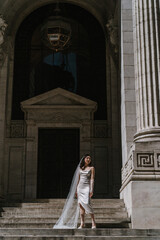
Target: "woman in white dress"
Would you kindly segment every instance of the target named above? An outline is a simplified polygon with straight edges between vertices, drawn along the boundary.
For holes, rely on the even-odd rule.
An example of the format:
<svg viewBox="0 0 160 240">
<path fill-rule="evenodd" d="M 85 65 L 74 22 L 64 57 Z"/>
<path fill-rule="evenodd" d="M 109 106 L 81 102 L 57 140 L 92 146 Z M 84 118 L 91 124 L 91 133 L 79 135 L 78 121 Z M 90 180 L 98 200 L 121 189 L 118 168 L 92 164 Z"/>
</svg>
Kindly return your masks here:
<svg viewBox="0 0 160 240">
<path fill-rule="evenodd" d="M 80 213 L 81 223 L 79 227 L 79 229 L 84 227 L 85 226 L 84 221 L 85 213 L 88 214 L 90 214 L 92 221 L 92 229 L 95 228 L 96 228 L 96 226 L 93 209 L 91 204 L 90 200 L 93 195 L 94 180 L 95 174 L 95 170 L 93 166 L 91 166 L 91 156 L 88 154 L 86 154 L 82 159 L 80 165 L 79 178 L 77 186 L 76 196 L 78 199 L 78 203 L 80 207 Z"/>
<path fill-rule="evenodd" d="M 81 224 L 79 228 L 83 228 L 84 226 L 84 217 L 85 213 L 90 214 L 92 219 L 92 228 L 96 228 L 96 224 L 95 222 L 93 210 L 90 202 L 90 198 L 93 196 L 93 192 L 94 182 L 95 171 L 94 167 L 91 166 L 91 158 L 89 154 L 85 154 L 87 155 L 83 156 L 75 171 L 72 181 L 70 189 L 62 212 L 61 215 L 54 226 L 52 227 L 55 229 L 73 229 L 77 228 L 78 218 L 79 214 L 79 210 L 80 208 Z M 75 192 L 78 199 L 78 205 L 77 203 L 77 199 L 75 199 Z"/>
</svg>

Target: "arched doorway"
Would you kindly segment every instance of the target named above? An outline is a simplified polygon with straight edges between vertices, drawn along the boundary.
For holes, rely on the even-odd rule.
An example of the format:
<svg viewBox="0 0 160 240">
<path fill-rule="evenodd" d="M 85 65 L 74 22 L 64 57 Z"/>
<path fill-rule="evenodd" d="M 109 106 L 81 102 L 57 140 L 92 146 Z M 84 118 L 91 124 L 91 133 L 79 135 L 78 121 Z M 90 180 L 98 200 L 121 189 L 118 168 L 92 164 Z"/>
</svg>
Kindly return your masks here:
<svg viewBox="0 0 160 240">
<path fill-rule="evenodd" d="M 119 139 L 120 135 L 117 129 L 120 123 L 118 120 L 118 112 L 116 112 L 119 102 L 115 97 L 117 93 L 117 78 L 114 64 L 108 51 L 106 56 L 106 39 L 101 26 L 94 16 L 82 8 L 71 4 L 60 4 L 65 10 L 64 16 L 70 18 L 73 25 L 73 32 L 78 34 L 73 35 L 73 43 L 67 52 L 54 53 L 44 45 L 39 32 L 39 28 L 51 13 L 48 9 L 54 9 L 55 4 L 51 4 L 42 7 L 34 11 L 24 20 L 20 26 L 16 36 L 15 43 L 14 70 L 13 92 L 12 111 L 12 116 L 11 123 L 16 125 L 19 121 L 25 126 L 23 120 L 23 113 L 20 108 L 20 102 L 59 86 L 69 91 L 98 102 L 98 110 L 95 115 L 92 125 L 93 129 L 92 136 L 89 140 L 85 138 L 85 142 L 90 141 L 90 148 L 85 150 L 91 153 L 96 170 L 95 197 L 118 197 L 118 192 L 120 185 L 120 170 L 121 166 L 120 145 Z M 75 84 L 64 84 L 62 80 L 57 84 L 57 80 L 53 83 L 47 75 L 51 76 L 55 75 L 55 69 L 59 71 L 61 76 L 69 76 L 69 82 Z M 24 144 L 27 139 L 24 130 Z M 60 65 L 68 65 L 61 70 Z M 107 66 L 107 78 L 106 75 L 106 64 Z M 112 107 L 112 100 L 114 103 L 114 107 Z M 26 148 L 23 153 L 26 154 Z M 29 163 L 25 162 L 24 166 Z M 32 78 L 34 74 L 34 82 Z M 80 149 L 80 157 L 81 155 L 81 147 Z M 71 64 L 73 61 L 75 65 Z M 72 68 L 76 69 L 74 72 Z"/>
<path fill-rule="evenodd" d="M 66 51 L 61 51 L 57 53 L 45 46 L 42 38 L 41 29 L 47 18 L 54 15 L 54 9 L 56 8 L 56 4 L 47 5 L 36 10 L 25 19 L 21 25 L 17 33 L 15 43 L 15 54 L 14 77 L 12 112 L 12 119 L 23 119 L 23 114 L 20 108 L 20 102 L 34 96 L 58 87 L 61 87 L 82 96 L 98 102 L 98 109 L 94 119 L 103 120 L 107 120 L 107 114 L 106 86 L 105 39 L 103 31 L 98 22 L 90 13 L 75 5 L 60 3 L 61 14 L 69 20 L 70 22 L 72 30 L 72 38 L 70 46 Z"/>
</svg>

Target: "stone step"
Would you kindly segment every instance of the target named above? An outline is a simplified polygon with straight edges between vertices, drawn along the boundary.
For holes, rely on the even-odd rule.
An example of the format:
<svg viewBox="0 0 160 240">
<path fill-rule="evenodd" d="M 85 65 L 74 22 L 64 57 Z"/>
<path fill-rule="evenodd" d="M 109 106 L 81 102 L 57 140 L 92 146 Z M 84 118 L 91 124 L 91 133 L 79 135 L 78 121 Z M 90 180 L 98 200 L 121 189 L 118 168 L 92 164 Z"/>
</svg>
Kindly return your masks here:
<svg viewBox="0 0 160 240">
<path fill-rule="evenodd" d="M 0 236 L 11 235 L 11 234 L 16 235 L 28 235 L 26 234 L 35 235 L 42 235 L 40 236 L 49 235 L 72 235 L 77 236 L 81 235 L 88 236 L 160 236 L 160 229 L 133 229 L 123 228 L 119 229 L 109 228 L 101 228 L 91 229 L 87 228 L 79 229 L 62 229 L 42 228 L 43 229 L 36 228 L 28 229 L 24 228 L 20 229 L 14 228 L 0 228 Z"/>
<path fill-rule="evenodd" d="M 0 228 L 6 227 L 7 228 L 14 228 L 21 229 L 25 228 L 30 229 L 36 228 L 40 230 L 42 228 L 46 228 L 44 229 L 51 228 L 51 230 L 58 219 L 60 215 L 66 199 L 53 199 L 41 200 L 37 200 L 32 202 L 14 203 L 10 203 L 8 207 L 7 204 L 1 208 Z M 92 201 L 95 214 L 96 224 L 97 222 L 97 227 L 102 228 L 104 227 L 109 228 L 128 228 L 130 223 L 130 219 L 127 214 L 123 201 L 118 199 L 93 199 Z M 90 228 L 91 224 L 91 220 L 90 215 L 85 216 L 86 222 L 86 227 Z"/>
<path fill-rule="evenodd" d="M 24 236 L 29 234 L 30 235 L 35 236 L 39 235 L 43 236 L 47 235 L 48 236 L 53 236 L 57 235 L 62 236 L 60 235 L 71 236 L 97 236 L 160 236 L 160 229 L 128 229 L 124 228 L 120 229 L 112 229 L 114 228 L 108 229 L 104 228 L 98 229 L 100 228 L 92 229 L 85 228 L 83 229 L 54 229 L 50 228 L 46 229 L 47 228 L 38 229 L 36 228 L 28 229 L 4 228 L 0 228 L 0 236 L 13 235 L 22 235 Z"/>
<path fill-rule="evenodd" d="M 155 240 L 159 240 L 160 238 L 160 230 L 150 230 L 122 229 L 79 229 L 72 230 L 62 229 L 10 229 L 3 228 L 5 229 L 0 229 L 0 239 L 4 239 L 8 240 L 9 239 L 15 240 L 28 239 L 26 240 L 32 239 L 36 240 L 45 239 L 54 239 L 58 240 L 61 239 L 66 240 L 75 239 L 79 240 L 90 239 L 88 240 L 95 239 L 99 239 L 97 240 L 106 239 L 111 239 L 115 240 L 120 239 L 126 240 L 127 239 L 132 239 L 132 240 L 136 239 L 143 240 L 141 239 Z"/>
<path fill-rule="evenodd" d="M 25 209 L 30 208 L 56 208 L 54 207 L 59 208 L 63 208 L 65 203 L 54 203 L 52 204 L 37 204 L 31 205 L 33 204 L 28 205 L 27 203 L 27 205 L 23 204 L 3 204 L 3 206 L 0 206 L 1 208 L 4 207 L 17 207 Z M 124 208 L 125 206 L 124 204 L 120 204 L 106 203 L 92 203 L 92 206 L 95 208 L 102 208 L 100 207 L 107 208 L 113 208 L 115 209 L 120 208 Z"/>
<path fill-rule="evenodd" d="M 45 237 L 37 236 L 36 237 L 31 235 L 27 236 L 20 236 L 20 237 L 16 235 L 14 236 L 15 235 L 11 236 L 0 237 L 0 240 L 48 240 L 46 239 L 51 240 L 95 240 L 126 240 L 130 239 L 131 240 L 159 240 L 160 238 L 160 237 L 148 237 L 150 236 L 140 237 L 134 236 L 134 237 L 116 236 L 113 237 L 109 236 L 94 236 L 96 237 L 90 236 L 57 236 L 43 236 Z"/>
<path fill-rule="evenodd" d="M 30 218 L 34 217 L 41 218 L 39 217 L 53 218 L 53 217 L 58 219 L 61 214 L 61 210 L 60 212 L 52 211 L 53 210 L 47 211 L 27 211 L 22 211 L 18 210 L 20 211 L 11 211 L 1 212 L 1 216 L 4 218 L 22 217 L 26 217 Z M 118 218 L 123 218 L 127 217 L 127 212 L 125 211 L 113 211 L 108 209 L 108 212 L 106 209 L 103 211 L 99 211 L 101 212 L 95 211 L 94 210 L 95 216 L 95 218 Z M 87 218 L 89 218 L 91 216 L 87 214 L 86 217 Z"/>
<path fill-rule="evenodd" d="M 17 215 L 7 215 L 7 212 L 6 215 L 1 217 L 0 220 L 1 223 L 1 219 L 6 219 L 6 221 L 10 219 L 24 218 L 32 220 L 32 218 L 41 218 L 45 219 L 50 218 L 57 220 L 58 219 L 60 215 L 52 215 L 52 214 L 50 215 L 40 214 L 39 215 L 35 214 L 31 215 L 33 216 L 29 215 L 25 215 L 21 214 Z M 106 219 L 104 218 L 110 219 L 114 218 L 116 221 L 116 219 L 120 219 L 120 218 L 122 219 L 127 218 L 127 213 L 121 214 L 117 214 L 116 216 L 116 213 L 111 215 L 107 214 L 95 214 L 95 219 Z M 90 217 L 91 216 L 87 215 L 86 214 L 85 219 L 90 219 Z"/>
<path fill-rule="evenodd" d="M 48 198 L 46 199 L 24 199 L 23 201 L 19 200 L 20 201 L 16 200 L 17 201 L 15 202 L 15 200 L 11 200 L 9 201 L 5 200 L 4 202 L 2 200 L 1 203 L 26 203 L 26 204 L 41 203 L 47 203 L 62 202 L 64 203 L 66 200 L 65 198 Z M 99 198 L 97 199 L 95 198 L 90 199 L 95 202 L 108 202 L 121 203 L 119 202 L 124 203 L 123 200 L 124 199 L 114 198 L 109 199 L 103 198 Z"/>
<path fill-rule="evenodd" d="M 18 217 L 6 218 L 0 218 L 0 224 L 10 224 L 17 223 L 15 224 L 21 223 L 19 224 L 26 223 L 54 223 L 59 219 L 57 218 L 53 218 L 55 217 L 49 218 L 41 218 L 43 217 L 35 218 L 33 215 L 33 218 L 22 217 L 22 218 L 20 217 L 16 218 Z M 97 223 L 100 222 L 98 223 L 112 222 L 110 223 L 119 222 L 123 222 L 125 221 L 130 222 L 130 218 L 121 218 L 119 217 L 115 218 L 99 217 L 95 217 Z M 87 217 L 85 218 L 86 222 L 90 222 L 91 217 Z"/>
<path fill-rule="evenodd" d="M 39 202 L 22 202 L 24 203 L 18 202 L 3 202 L 0 203 L 0 207 L 14 207 L 31 208 L 35 208 L 48 207 L 46 208 L 54 207 L 54 206 L 63 208 L 65 201 L 65 199 L 47 199 L 47 201 L 44 200 L 44 203 L 43 200 Z M 120 199 L 92 199 L 92 202 L 93 206 L 98 207 L 119 208 L 124 207 L 124 202 Z"/>
<path fill-rule="evenodd" d="M 32 208 L 27 207 L 29 208 L 13 207 L 2 207 L 1 210 L 3 212 L 31 212 L 35 211 L 33 212 L 48 212 L 52 211 L 58 213 L 56 212 L 61 212 L 63 208 L 57 207 L 58 206 L 51 207 L 53 206 L 49 207 L 44 207 L 42 206 L 41 208 L 37 207 L 34 208 L 30 207 Z M 123 207 L 119 208 L 113 208 L 106 206 L 101 206 L 101 208 L 98 207 L 94 205 L 93 208 L 94 208 L 94 212 L 112 212 L 119 211 L 123 212 L 127 210 Z"/>
<path fill-rule="evenodd" d="M 53 228 L 53 226 L 56 222 L 56 219 L 52 221 L 48 221 L 48 222 L 44 220 L 45 221 L 39 222 L 31 222 L 33 221 L 27 222 L 16 222 L 16 218 L 15 221 L 8 222 L 2 223 L 0 223 L 0 228 L 35 228 Z M 106 227 L 116 228 L 124 227 L 128 227 L 129 222 L 130 224 L 130 220 L 129 218 L 123 219 L 112 219 L 102 218 L 100 219 L 96 219 L 96 221 L 97 227 L 101 228 Z M 91 219 L 86 219 L 85 224 L 86 222 L 86 227 L 90 227 L 91 223 Z"/>
</svg>

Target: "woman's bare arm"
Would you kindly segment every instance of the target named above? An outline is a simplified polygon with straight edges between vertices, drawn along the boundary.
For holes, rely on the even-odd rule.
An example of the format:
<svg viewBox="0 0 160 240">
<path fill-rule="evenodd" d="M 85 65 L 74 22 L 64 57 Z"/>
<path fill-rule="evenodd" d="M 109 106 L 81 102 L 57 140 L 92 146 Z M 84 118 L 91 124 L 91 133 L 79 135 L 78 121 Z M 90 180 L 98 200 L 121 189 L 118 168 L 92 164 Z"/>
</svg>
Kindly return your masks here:
<svg viewBox="0 0 160 240">
<path fill-rule="evenodd" d="M 94 196 L 93 195 L 94 183 L 95 173 L 95 169 L 93 166 L 91 169 L 91 173 L 90 186 L 90 197 Z"/>
</svg>

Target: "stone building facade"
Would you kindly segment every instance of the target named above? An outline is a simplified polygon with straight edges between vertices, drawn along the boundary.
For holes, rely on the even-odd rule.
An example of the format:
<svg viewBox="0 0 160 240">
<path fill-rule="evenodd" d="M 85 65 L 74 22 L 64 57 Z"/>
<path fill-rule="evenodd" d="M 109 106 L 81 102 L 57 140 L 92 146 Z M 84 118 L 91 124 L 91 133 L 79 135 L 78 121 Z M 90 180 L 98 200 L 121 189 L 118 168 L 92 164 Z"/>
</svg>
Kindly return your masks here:
<svg viewBox="0 0 160 240">
<path fill-rule="evenodd" d="M 0 1 L 0 133 L 0 195 L 1 199 L 17 200 L 32 199 L 39 197 L 61 197 L 60 192 L 50 182 L 55 181 L 58 186 L 69 180 L 78 161 L 67 162 L 67 170 L 72 164 L 72 170 L 68 178 L 64 178 L 65 172 L 59 178 L 54 171 L 57 162 L 61 162 L 63 168 L 69 152 L 73 152 L 74 158 L 78 158 L 88 151 L 91 155 L 97 172 L 96 176 L 95 197 L 100 198 L 115 198 L 120 197 L 124 200 L 129 216 L 131 216 L 132 228 L 160 228 L 160 195 L 159 191 L 160 183 L 160 109 L 159 102 L 160 96 L 159 67 L 159 0 L 125 0 L 117 1 L 99 0 L 68 0 L 58 1 L 61 8 L 74 10 L 70 13 L 71 22 L 77 34 L 78 38 L 73 33 L 73 40 L 76 39 L 72 47 L 72 52 L 76 53 L 77 59 L 92 59 L 87 60 L 91 67 L 87 74 L 88 77 L 77 75 L 81 81 L 86 77 L 85 82 L 78 91 L 72 91 L 65 89 L 60 85 L 46 91 L 30 95 L 25 95 L 27 81 L 23 83 L 23 75 L 20 71 L 28 52 L 32 55 L 33 47 L 37 47 L 38 27 L 50 14 L 49 9 L 57 4 L 56 0 L 43 0 L 39 1 L 33 0 Z M 51 138 L 56 146 L 61 129 L 63 134 L 71 128 L 76 136 L 76 138 L 70 137 L 71 143 L 67 145 L 64 143 L 52 151 L 52 146 L 48 149 L 49 141 L 43 143 L 43 139 L 48 139 L 46 134 L 51 134 Z M 49 176 L 45 186 L 50 186 L 47 193 L 40 187 L 42 182 L 47 176 L 42 170 L 48 166 L 52 167 L 55 177 L 54 179 Z M 48 162 L 43 157 L 40 164 L 41 155 L 45 155 L 47 151 L 48 157 L 55 156 Z M 79 68 L 85 72 L 84 61 L 79 60 Z M 35 58 L 34 56 L 25 62 L 33 66 Z M 30 45 L 22 46 L 28 36 L 30 36 Z M 58 195 L 48 195 L 53 186 Z M 66 153 L 60 159 L 57 157 L 61 149 Z M 84 54 L 91 48 L 90 58 Z M 32 70 L 29 75 L 27 70 L 23 69 L 25 75 L 31 76 Z M 104 58 L 102 69 L 101 65 L 101 58 Z M 87 41 L 83 46 L 82 39 Z M 97 31 L 94 35 L 94 25 Z M 75 139 L 77 139 L 77 145 L 74 145 Z M 61 186 L 62 193 L 65 186 Z M 105 82 L 101 81 L 105 76 Z M 24 113 L 23 117 L 18 116 Z M 42 141 L 42 148 L 39 146 Z M 100 73 L 105 70 L 104 74 Z M 45 134 L 42 129 L 46 130 Z M 78 33 L 76 29 L 80 29 Z"/>
</svg>

